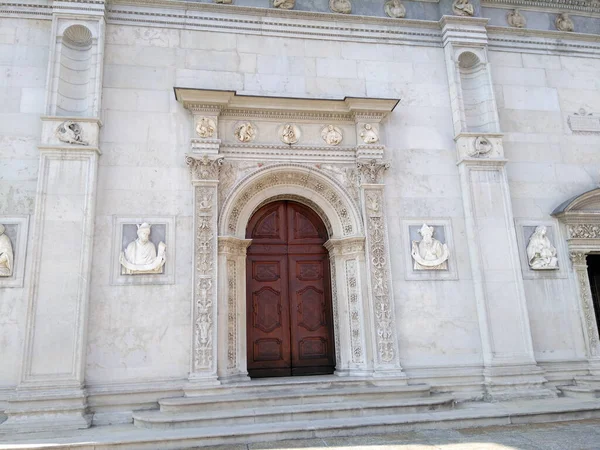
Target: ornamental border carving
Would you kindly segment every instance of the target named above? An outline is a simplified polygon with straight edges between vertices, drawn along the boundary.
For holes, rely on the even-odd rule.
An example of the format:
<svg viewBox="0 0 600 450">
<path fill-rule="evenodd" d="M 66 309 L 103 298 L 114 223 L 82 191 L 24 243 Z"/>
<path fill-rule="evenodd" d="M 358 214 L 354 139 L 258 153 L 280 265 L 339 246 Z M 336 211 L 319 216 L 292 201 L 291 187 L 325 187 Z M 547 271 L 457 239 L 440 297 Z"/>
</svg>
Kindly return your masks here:
<svg viewBox="0 0 600 450">
<path fill-rule="evenodd" d="M 600 223 L 577 223 L 575 224 L 567 224 L 568 239 L 600 239 Z"/>
<path fill-rule="evenodd" d="M 228 288 L 227 303 L 228 309 L 227 314 L 228 334 L 227 355 L 228 359 L 227 370 L 235 370 L 237 366 L 237 285 L 237 270 L 236 261 L 232 259 L 227 259 L 227 282 Z"/>
<path fill-rule="evenodd" d="M 594 309 L 588 275 L 587 268 L 586 256 L 588 252 L 584 251 L 574 250 L 570 252 L 570 258 L 576 275 L 582 310 L 586 330 L 587 340 L 590 356 L 595 357 L 599 356 L 599 343 L 598 328 L 596 322 Z"/>
<path fill-rule="evenodd" d="M 300 164 L 273 164 L 250 173 L 236 184 L 228 198 L 224 202 L 219 221 L 221 231 L 226 231 L 222 234 L 235 234 L 238 229 L 238 222 L 241 211 L 248 201 L 269 187 L 291 185 L 298 186 L 318 194 L 335 210 L 342 228 L 342 236 L 350 236 L 362 233 L 360 217 L 356 204 L 344 194 L 344 190 L 339 183 L 318 169 Z"/>
<path fill-rule="evenodd" d="M 334 323 L 334 337 L 335 353 L 336 365 L 338 368 L 342 366 L 341 357 L 341 351 L 339 323 L 339 313 L 338 296 L 336 266 L 335 258 L 331 258 L 330 262 L 332 301 L 332 311 Z"/>
<path fill-rule="evenodd" d="M 194 309 L 193 324 L 192 375 L 199 372 L 214 371 L 215 363 L 213 343 L 216 318 L 214 312 L 214 306 L 217 301 L 216 295 L 217 281 L 215 276 L 216 260 L 216 231 L 217 227 L 215 206 L 217 193 L 216 186 L 196 185 L 194 189 L 195 213 L 194 229 L 195 241 Z"/>
<path fill-rule="evenodd" d="M 347 289 L 349 313 L 350 346 L 352 363 L 359 364 L 364 363 L 364 351 L 362 347 L 362 340 L 363 342 L 362 331 L 364 328 L 362 322 L 362 314 L 360 310 L 361 305 L 359 301 L 360 291 L 360 280 L 358 276 L 358 262 L 354 259 L 350 259 L 345 262 L 346 265 L 345 270 Z"/>
</svg>

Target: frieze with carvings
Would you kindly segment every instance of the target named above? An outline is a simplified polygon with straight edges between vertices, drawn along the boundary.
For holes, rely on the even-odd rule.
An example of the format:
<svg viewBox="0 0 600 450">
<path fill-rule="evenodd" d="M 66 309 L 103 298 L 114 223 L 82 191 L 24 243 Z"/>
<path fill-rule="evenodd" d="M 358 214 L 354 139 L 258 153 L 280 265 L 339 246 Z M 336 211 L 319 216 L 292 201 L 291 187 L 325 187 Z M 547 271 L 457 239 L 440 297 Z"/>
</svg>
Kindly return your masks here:
<svg viewBox="0 0 600 450">
<path fill-rule="evenodd" d="M 597 13 L 600 13 L 600 0 L 483 0 L 481 6 L 510 5 L 534 8 L 541 9 L 577 11 Z"/>
<path fill-rule="evenodd" d="M 357 260 L 346 260 L 346 278 L 348 297 L 350 319 L 350 338 L 352 361 L 354 363 L 360 363 L 364 362 L 364 352 L 362 346 L 362 340 L 361 335 L 362 325 L 359 298 L 359 291 L 357 271 Z"/>
<path fill-rule="evenodd" d="M 596 224 L 571 224 L 567 226 L 568 233 L 569 239 L 600 239 L 600 225 Z"/>
<path fill-rule="evenodd" d="M 228 260 L 227 263 L 228 289 L 227 301 L 228 307 L 228 369 L 235 369 L 237 365 L 237 269 L 235 260 Z"/>
</svg>

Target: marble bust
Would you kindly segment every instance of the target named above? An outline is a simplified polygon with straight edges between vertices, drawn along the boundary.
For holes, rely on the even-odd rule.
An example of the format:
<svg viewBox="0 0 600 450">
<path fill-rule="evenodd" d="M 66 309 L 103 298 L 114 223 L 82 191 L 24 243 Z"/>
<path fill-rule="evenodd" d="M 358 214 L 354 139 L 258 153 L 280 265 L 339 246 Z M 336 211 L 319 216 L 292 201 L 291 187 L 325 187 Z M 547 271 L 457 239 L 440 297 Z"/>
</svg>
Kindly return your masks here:
<svg viewBox="0 0 600 450">
<path fill-rule="evenodd" d="M 422 241 L 413 241 L 411 255 L 414 261 L 414 270 L 448 270 L 447 262 L 449 257 L 449 252 L 447 244 L 443 244 L 438 240 L 433 237 L 434 232 L 434 228 L 424 223 L 418 233 L 422 236 Z"/>
<path fill-rule="evenodd" d="M 547 235 L 547 228 L 544 226 L 537 226 L 530 239 L 526 249 L 528 261 L 530 268 L 534 270 L 547 270 L 558 269 L 558 265 L 557 250 L 551 243 Z"/>
<path fill-rule="evenodd" d="M 456 15 L 467 16 L 474 16 L 474 6 L 467 0 L 454 0 L 452 7 L 453 11 Z"/>
<path fill-rule="evenodd" d="M 0 223 L 0 277 L 10 277 L 13 272 L 13 250 L 11 242 L 9 238 L 5 233 L 5 226 Z"/>
<path fill-rule="evenodd" d="M 147 223 L 138 224 L 137 234 L 138 238 L 127 245 L 125 252 L 121 252 L 120 258 L 120 262 L 122 266 L 122 274 L 153 274 L 162 273 L 166 258 L 166 245 L 161 241 L 158 246 L 158 254 L 154 243 L 149 240 L 152 226 Z"/>
<path fill-rule="evenodd" d="M 518 9 L 515 9 L 507 14 L 507 21 L 508 23 L 511 27 L 522 28 L 526 26 L 526 20 L 524 16 L 522 15 Z"/>
<path fill-rule="evenodd" d="M 341 130 L 333 125 L 329 125 L 322 129 L 321 135 L 323 139 L 327 144 L 335 146 L 340 144 L 343 140 L 343 136 Z"/>
</svg>

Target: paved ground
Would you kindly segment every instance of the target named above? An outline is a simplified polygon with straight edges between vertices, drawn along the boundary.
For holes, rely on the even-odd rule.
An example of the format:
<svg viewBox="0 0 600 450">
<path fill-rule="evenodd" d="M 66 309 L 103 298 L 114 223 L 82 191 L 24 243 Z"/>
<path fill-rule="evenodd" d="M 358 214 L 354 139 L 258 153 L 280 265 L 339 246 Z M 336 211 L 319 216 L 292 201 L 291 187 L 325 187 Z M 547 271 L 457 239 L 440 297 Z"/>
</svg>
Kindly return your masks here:
<svg viewBox="0 0 600 450">
<path fill-rule="evenodd" d="M 211 447 L 203 447 L 202 450 L 293 450 L 297 449 L 360 450 L 593 450 L 600 450 L 600 420 L 594 419 L 570 422 L 479 428 L 456 430 L 429 430 L 380 435 L 339 438 L 328 438 L 304 440 L 295 440 L 254 444 Z"/>
</svg>

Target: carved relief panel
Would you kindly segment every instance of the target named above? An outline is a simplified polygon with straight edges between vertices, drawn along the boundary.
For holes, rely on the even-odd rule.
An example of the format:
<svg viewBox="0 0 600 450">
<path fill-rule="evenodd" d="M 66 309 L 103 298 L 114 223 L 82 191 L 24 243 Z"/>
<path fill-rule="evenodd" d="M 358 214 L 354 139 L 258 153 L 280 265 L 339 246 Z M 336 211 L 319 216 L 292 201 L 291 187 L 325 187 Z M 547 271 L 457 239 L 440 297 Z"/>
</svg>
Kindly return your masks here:
<svg viewBox="0 0 600 450">
<path fill-rule="evenodd" d="M 29 220 L 29 216 L 0 216 L 0 289 L 11 287 L 22 287 L 24 282 L 24 276 Z"/>
</svg>

